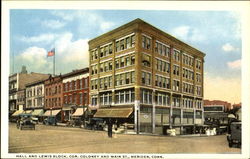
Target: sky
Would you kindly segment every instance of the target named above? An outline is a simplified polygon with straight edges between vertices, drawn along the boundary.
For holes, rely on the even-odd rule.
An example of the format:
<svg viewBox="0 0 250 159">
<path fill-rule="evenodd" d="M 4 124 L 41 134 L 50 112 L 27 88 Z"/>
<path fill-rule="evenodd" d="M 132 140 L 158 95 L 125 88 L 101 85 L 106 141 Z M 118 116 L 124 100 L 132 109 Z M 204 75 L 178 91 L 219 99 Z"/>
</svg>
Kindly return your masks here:
<svg viewBox="0 0 250 159">
<path fill-rule="evenodd" d="M 53 58 L 46 56 L 48 51 L 55 47 L 56 53 L 56 74 L 63 74 L 73 70 L 88 67 L 88 41 L 102 34 L 114 29 L 135 19 L 140 18 L 148 23 L 190 45 L 205 53 L 204 82 L 204 99 L 217 100 L 225 100 L 233 104 L 241 102 L 241 46 L 242 42 L 241 35 L 241 17 L 240 13 L 231 11 L 204 11 L 158 10 L 68 10 L 10 9 L 10 73 L 20 72 L 23 64 L 27 67 L 28 72 L 53 73 Z"/>
</svg>

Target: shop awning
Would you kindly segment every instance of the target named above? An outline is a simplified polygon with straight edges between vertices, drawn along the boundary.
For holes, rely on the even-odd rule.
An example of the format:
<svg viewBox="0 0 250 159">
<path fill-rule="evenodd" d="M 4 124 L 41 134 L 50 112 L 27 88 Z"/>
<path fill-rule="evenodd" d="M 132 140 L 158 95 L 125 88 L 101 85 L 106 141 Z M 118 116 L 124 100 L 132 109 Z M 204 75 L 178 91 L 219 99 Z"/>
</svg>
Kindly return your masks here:
<svg viewBox="0 0 250 159">
<path fill-rule="evenodd" d="M 18 110 L 11 115 L 13 116 L 17 116 L 23 113 L 25 111 L 21 110 Z"/>
<path fill-rule="evenodd" d="M 27 110 L 22 112 L 24 113 L 22 114 L 31 114 L 32 112 L 32 110 Z"/>
<path fill-rule="evenodd" d="M 37 109 L 33 111 L 32 114 L 34 116 L 41 116 L 43 113 L 43 109 Z"/>
<path fill-rule="evenodd" d="M 101 118 L 128 118 L 133 111 L 133 108 L 110 108 L 106 109 L 98 109 L 94 116 L 94 117 Z"/>
<path fill-rule="evenodd" d="M 86 108 L 77 108 L 76 111 L 71 115 L 74 116 L 82 116 L 86 110 Z"/>
<path fill-rule="evenodd" d="M 48 110 L 42 115 L 45 116 L 55 116 L 62 110 Z"/>
</svg>

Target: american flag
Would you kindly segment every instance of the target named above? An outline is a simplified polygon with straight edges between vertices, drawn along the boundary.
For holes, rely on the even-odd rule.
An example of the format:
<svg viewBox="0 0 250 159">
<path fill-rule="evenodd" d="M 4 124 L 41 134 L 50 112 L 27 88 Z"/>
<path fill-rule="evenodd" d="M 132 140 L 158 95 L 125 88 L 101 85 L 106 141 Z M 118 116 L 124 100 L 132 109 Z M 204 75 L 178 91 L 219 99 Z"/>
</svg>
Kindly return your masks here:
<svg viewBox="0 0 250 159">
<path fill-rule="evenodd" d="M 52 50 L 48 52 L 47 57 L 52 56 L 56 55 L 55 54 L 55 48 L 52 49 Z"/>
</svg>

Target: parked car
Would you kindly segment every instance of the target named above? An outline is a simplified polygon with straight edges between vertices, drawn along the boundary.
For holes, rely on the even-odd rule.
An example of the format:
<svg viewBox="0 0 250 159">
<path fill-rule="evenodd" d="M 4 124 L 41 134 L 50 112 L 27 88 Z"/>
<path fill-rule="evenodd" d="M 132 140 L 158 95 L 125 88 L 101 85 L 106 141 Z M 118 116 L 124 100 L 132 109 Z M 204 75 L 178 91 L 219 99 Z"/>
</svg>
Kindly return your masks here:
<svg viewBox="0 0 250 159">
<path fill-rule="evenodd" d="M 48 125 L 57 125 L 57 121 L 55 116 L 49 116 L 48 118 L 44 119 L 43 124 Z"/>
<path fill-rule="evenodd" d="M 31 129 L 35 130 L 35 124 L 32 120 L 31 118 L 20 118 L 22 119 L 18 120 L 17 124 L 17 128 L 21 129 L 19 130 L 27 129 Z"/>
<path fill-rule="evenodd" d="M 229 146 L 230 147 L 234 147 L 232 146 L 236 144 L 238 148 L 239 147 L 240 149 L 241 145 L 241 122 L 232 122 L 229 127 L 229 130 L 227 138 Z"/>
</svg>

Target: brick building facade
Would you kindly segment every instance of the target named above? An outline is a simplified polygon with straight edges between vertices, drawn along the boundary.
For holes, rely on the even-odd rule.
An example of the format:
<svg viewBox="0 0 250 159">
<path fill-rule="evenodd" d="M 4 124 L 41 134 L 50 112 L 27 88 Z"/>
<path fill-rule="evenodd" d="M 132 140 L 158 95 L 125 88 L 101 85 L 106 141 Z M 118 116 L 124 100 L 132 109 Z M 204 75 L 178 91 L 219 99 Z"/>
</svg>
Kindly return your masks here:
<svg viewBox="0 0 250 159">
<path fill-rule="evenodd" d="M 89 68 L 83 68 L 85 69 L 73 70 L 72 72 L 65 74 L 62 76 L 63 90 L 63 109 L 62 107 L 65 116 L 64 120 L 67 121 L 71 120 L 72 115 L 73 116 L 82 116 L 84 112 L 82 111 L 86 109 L 89 103 Z"/>
<path fill-rule="evenodd" d="M 63 121 L 64 121 L 64 115 L 62 111 L 61 111 L 63 104 L 63 94 L 62 90 L 63 86 L 62 83 L 62 79 L 61 75 L 53 77 L 51 76 L 44 82 L 45 92 L 45 104 L 44 108 L 46 111 L 44 114 L 44 116 L 56 116 L 58 122 Z"/>
<path fill-rule="evenodd" d="M 95 117 L 106 118 L 116 116 L 117 120 L 130 116 L 134 125 L 135 132 L 140 133 L 155 133 L 160 134 L 169 128 L 173 128 L 182 133 L 191 129 L 195 126 L 203 123 L 203 78 L 204 74 L 203 69 L 204 58 L 205 54 L 147 23 L 139 19 L 137 19 L 131 22 L 111 31 L 89 41 L 89 46 L 90 58 L 89 62 L 90 70 L 90 102 L 89 109 L 93 110 L 98 109 Z M 123 115 L 118 115 L 113 112 L 119 112 L 119 109 L 123 109 Z M 134 110 L 131 115 L 129 110 Z"/>
</svg>

